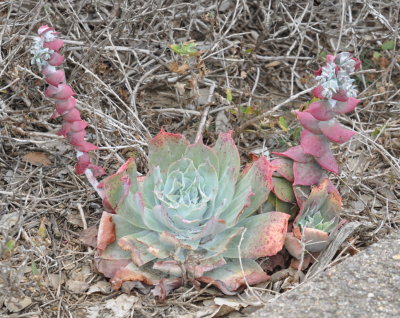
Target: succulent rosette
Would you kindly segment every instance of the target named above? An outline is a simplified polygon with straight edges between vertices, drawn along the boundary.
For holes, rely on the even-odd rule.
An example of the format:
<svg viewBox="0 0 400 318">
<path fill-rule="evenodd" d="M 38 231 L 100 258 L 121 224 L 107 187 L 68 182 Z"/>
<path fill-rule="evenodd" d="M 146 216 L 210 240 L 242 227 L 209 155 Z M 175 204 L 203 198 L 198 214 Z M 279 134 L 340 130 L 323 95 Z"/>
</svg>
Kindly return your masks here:
<svg viewBox="0 0 400 318">
<path fill-rule="evenodd" d="M 186 280 L 198 281 L 213 284 L 227 294 L 234 294 L 242 285 L 259 283 L 270 279 L 254 259 L 274 255 L 282 249 L 287 231 L 288 213 L 274 212 L 255 214 L 266 200 L 272 188 L 272 176 L 274 168 L 266 158 L 259 159 L 240 173 L 240 157 L 230 133 L 220 135 L 214 147 L 205 146 L 201 140 L 191 145 L 181 134 L 172 134 L 162 131 L 149 142 L 149 173 L 145 176 L 138 177 L 134 160 L 130 159 L 113 175 L 106 178 L 100 185 L 105 191 L 104 205 L 110 211 L 103 213 L 98 234 L 96 263 L 100 272 L 109 277 L 114 288 L 118 288 L 126 281 L 139 281 L 148 285 L 178 286 Z"/>
<path fill-rule="evenodd" d="M 285 246 L 289 253 L 298 260 L 301 259 L 305 252 L 312 253 L 318 253 L 322 251 L 326 248 L 330 241 L 331 234 L 334 234 L 340 223 L 340 213 L 342 205 L 342 201 L 338 192 L 334 190 L 329 190 L 330 182 L 328 179 L 323 179 L 319 185 L 313 187 L 309 196 L 302 209 L 294 222 L 292 231 L 286 235 Z"/>
</svg>

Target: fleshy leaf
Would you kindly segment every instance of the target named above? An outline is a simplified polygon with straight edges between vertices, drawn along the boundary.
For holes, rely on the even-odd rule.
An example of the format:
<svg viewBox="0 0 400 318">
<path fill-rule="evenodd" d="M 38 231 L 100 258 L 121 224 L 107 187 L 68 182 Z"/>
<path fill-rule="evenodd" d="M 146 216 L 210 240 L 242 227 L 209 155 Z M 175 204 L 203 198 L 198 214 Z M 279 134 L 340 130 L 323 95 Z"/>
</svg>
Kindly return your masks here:
<svg viewBox="0 0 400 318">
<path fill-rule="evenodd" d="M 138 187 L 137 183 L 136 170 L 136 165 L 134 159 L 130 158 L 115 174 L 110 176 L 103 180 L 101 184 L 105 189 L 105 193 L 106 195 L 103 201 L 108 203 L 105 204 L 112 209 L 115 209 L 122 198 L 127 195 L 129 191 L 137 191 Z"/>
<path fill-rule="evenodd" d="M 112 221 L 112 214 L 105 212 L 103 212 L 99 227 L 99 229 L 97 239 L 97 248 L 101 250 L 104 250 L 105 248 L 116 240 L 115 227 L 113 222 Z"/>
<path fill-rule="evenodd" d="M 123 282 L 128 281 L 139 281 L 144 283 L 148 285 L 155 285 L 159 284 L 160 280 L 166 277 L 161 272 L 155 271 L 148 267 L 138 267 L 131 262 L 124 267 L 117 271 L 113 276 L 110 281 L 114 289 L 119 289 L 122 285 Z"/>
<path fill-rule="evenodd" d="M 75 170 L 77 174 L 83 174 L 90 163 L 91 162 L 90 159 L 89 155 L 87 153 L 83 153 L 82 155 L 78 157 L 77 163 L 75 165 Z"/>
<path fill-rule="evenodd" d="M 197 279 L 206 284 L 210 283 L 220 289 L 225 295 L 233 295 L 237 293 L 241 287 L 246 286 L 246 282 L 250 285 L 258 284 L 269 280 L 270 278 L 254 260 L 248 259 L 242 259 L 240 264 L 240 260 L 229 260 L 226 265 L 220 267 L 204 274 L 205 275 Z"/>
<path fill-rule="evenodd" d="M 287 232 L 284 245 L 286 249 L 290 254 L 291 255 L 297 259 L 301 259 L 302 256 L 304 252 L 304 248 L 302 242 L 294 236 L 292 232 L 288 233 Z"/>
<path fill-rule="evenodd" d="M 245 206 L 241 219 L 242 219 L 254 213 L 267 198 L 269 194 L 273 187 L 272 175 L 275 169 L 267 159 L 266 157 L 262 157 L 255 162 L 250 169 L 242 179 L 245 182 L 246 179 L 252 179 L 251 184 L 253 195 L 249 206 Z"/>
<path fill-rule="evenodd" d="M 293 185 L 299 185 L 308 186 L 318 184 L 324 174 L 323 170 L 321 168 L 315 161 L 313 161 L 306 163 L 294 162 L 293 167 L 294 177 L 294 181 Z"/>
<path fill-rule="evenodd" d="M 294 194 L 292 189 L 292 185 L 290 182 L 283 178 L 273 177 L 273 182 L 274 186 L 273 191 L 277 197 L 281 200 L 285 202 L 294 202 L 295 200 Z"/>
<path fill-rule="evenodd" d="M 332 120 L 320 122 L 319 126 L 322 132 L 329 140 L 333 142 L 342 144 L 342 143 L 346 142 L 352 138 L 356 132 L 341 125 L 336 119 L 332 119 Z"/>
<path fill-rule="evenodd" d="M 295 112 L 299 121 L 304 128 L 315 134 L 321 134 L 321 130 L 318 124 L 319 124 L 319 120 L 315 119 L 312 114 L 307 112 L 301 112 L 297 111 Z"/>
<path fill-rule="evenodd" d="M 43 45 L 44 48 L 47 48 L 54 51 L 58 52 L 61 48 L 63 45 L 63 41 L 60 39 L 56 39 L 53 41 L 45 42 Z"/>
<path fill-rule="evenodd" d="M 71 109 L 75 108 L 76 104 L 76 100 L 74 97 L 70 97 L 70 98 L 64 100 L 60 100 L 56 101 L 56 109 L 59 114 L 62 115 L 67 111 L 71 110 Z"/>
<path fill-rule="evenodd" d="M 47 75 L 46 76 L 45 78 L 46 82 L 50 84 L 50 85 L 57 86 L 65 81 L 65 75 L 63 70 L 59 70 L 52 72 Z"/>
<path fill-rule="evenodd" d="M 218 174 L 220 178 L 225 174 L 225 170 L 229 169 L 233 170 L 229 173 L 232 174 L 234 180 L 236 181 L 239 175 L 240 163 L 240 158 L 238 150 L 232 138 L 232 130 L 227 133 L 220 133 L 216 143 L 213 149 L 216 151 L 219 162 L 219 172 Z"/>
<path fill-rule="evenodd" d="M 116 272 L 130 263 L 131 263 L 131 253 L 127 251 L 122 250 L 118 245 L 118 240 L 122 237 L 128 235 L 137 231 L 137 228 L 136 228 L 128 222 L 126 222 L 117 215 L 112 215 L 113 223 L 115 227 L 115 231 L 116 239 L 113 243 L 109 244 L 105 250 L 98 249 L 96 254 L 95 259 L 96 266 L 100 272 L 104 274 L 107 277 L 112 277 Z M 101 239 L 98 234 L 98 240 L 105 241 Z"/>
<path fill-rule="evenodd" d="M 213 257 L 218 256 L 224 253 L 225 253 L 228 248 L 228 245 L 231 244 L 232 240 L 242 233 L 244 229 L 242 228 L 235 227 L 222 232 L 213 237 L 213 238 L 205 243 L 202 244 L 202 247 L 208 251 L 208 255 L 210 255 Z"/>
<path fill-rule="evenodd" d="M 313 187 L 310 195 L 294 225 L 303 228 L 307 227 L 322 230 L 329 233 L 339 224 L 341 207 L 341 198 L 337 191 L 332 191 L 328 192 L 330 187 L 330 180 L 326 178 L 317 186 Z"/>
<path fill-rule="evenodd" d="M 287 226 L 290 215 L 282 212 L 270 212 L 249 217 L 239 223 L 238 226 L 247 229 L 243 234 L 236 237 L 230 244 L 228 250 L 224 254 L 225 257 L 236 258 L 241 257 L 254 259 L 262 257 L 275 255 L 282 249 L 287 231 Z M 240 243 L 240 255 L 238 248 Z"/>
<path fill-rule="evenodd" d="M 351 97 L 345 102 L 337 102 L 332 110 L 336 113 L 341 114 L 345 114 L 353 111 L 361 101 L 360 100 L 353 97 Z"/>
<path fill-rule="evenodd" d="M 310 252 L 314 253 L 323 251 L 327 246 L 329 243 L 329 237 L 328 233 L 315 229 L 307 227 L 303 229 L 302 234 L 302 240 L 305 244 L 305 247 L 308 252 Z"/>
<path fill-rule="evenodd" d="M 189 144 L 183 135 L 179 134 L 168 133 L 162 130 L 154 138 L 149 141 L 149 169 L 159 166 L 161 170 L 167 169 L 169 165 L 182 157 L 187 148 Z"/>
<path fill-rule="evenodd" d="M 306 154 L 309 154 L 315 157 L 319 157 L 321 156 L 328 151 L 330 151 L 329 144 L 328 140 L 322 135 L 316 135 L 304 129 L 301 135 L 301 146 Z"/>
<path fill-rule="evenodd" d="M 348 101 L 349 97 L 347 96 L 347 92 L 343 89 L 339 89 L 339 91 L 338 92 L 333 94 L 332 98 L 335 100 L 342 102 L 344 102 Z"/>
<path fill-rule="evenodd" d="M 185 152 L 183 155 L 184 158 L 187 158 L 192 160 L 196 168 L 202 164 L 203 163 L 207 162 L 213 166 L 218 173 L 219 169 L 219 164 L 218 160 L 217 155 L 214 149 L 204 145 L 202 139 L 199 139 L 196 143 L 187 147 Z"/>
<path fill-rule="evenodd" d="M 51 56 L 51 57 L 48 61 L 50 65 L 54 66 L 58 66 L 62 64 L 64 61 L 64 57 L 58 53 L 56 52 L 54 52 Z"/>
<path fill-rule="evenodd" d="M 58 87 L 52 86 L 48 86 L 44 94 L 48 97 L 53 98 L 58 100 L 62 100 L 67 99 L 74 95 L 75 95 L 75 93 L 69 85 L 65 84 L 59 84 Z"/>
<path fill-rule="evenodd" d="M 339 168 L 337 163 L 330 149 L 328 149 L 322 156 L 318 157 L 315 158 L 315 159 L 320 166 L 324 169 L 328 171 L 330 171 L 336 174 L 340 173 L 339 172 Z"/>
<path fill-rule="evenodd" d="M 305 163 L 311 161 L 312 159 L 312 157 L 304 153 L 303 149 L 300 145 L 298 146 L 292 147 L 287 150 L 288 151 L 282 152 L 273 152 L 273 154 L 274 154 L 292 159 L 293 161 Z"/>
<path fill-rule="evenodd" d="M 64 121 L 71 123 L 75 121 L 80 121 L 82 120 L 79 112 L 76 108 L 73 108 L 68 111 L 68 112 L 63 114 L 63 117 Z"/>
<path fill-rule="evenodd" d="M 309 186 L 305 186 L 297 185 L 298 186 L 293 186 L 293 190 L 295 195 L 298 207 L 302 210 L 304 205 L 308 198 L 311 190 Z M 318 180 L 315 184 L 316 184 L 320 181 Z"/>
<path fill-rule="evenodd" d="M 312 91 L 313 96 L 317 98 L 323 99 L 326 97 L 322 94 L 323 90 L 323 89 L 322 85 L 318 85 L 320 86 L 315 87 Z"/>
<path fill-rule="evenodd" d="M 276 172 L 290 182 L 293 182 L 294 178 L 293 171 L 293 160 L 288 159 L 284 158 L 278 158 L 271 161 L 271 165 L 275 167 L 276 167 Z"/>
<path fill-rule="evenodd" d="M 323 121 L 329 120 L 333 118 L 335 114 L 331 108 L 330 103 L 326 100 L 321 100 L 311 103 L 305 112 L 307 112 L 311 114 L 314 118 L 318 120 Z"/>
<path fill-rule="evenodd" d="M 215 210 L 220 211 L 226 209 L 231 202 L 235 193 L 235 189 L 239 174 L 240 164 L 240 159 L 238 150 L 231 136 L 232 132 L 221 133 L 218 138 L 217 142 L 213 148 L 217 155 L 219 164 L 218 175 L 219 180 L 218 191 L 215 199 L 210 208 L 210 211 Z"/>
</svg>

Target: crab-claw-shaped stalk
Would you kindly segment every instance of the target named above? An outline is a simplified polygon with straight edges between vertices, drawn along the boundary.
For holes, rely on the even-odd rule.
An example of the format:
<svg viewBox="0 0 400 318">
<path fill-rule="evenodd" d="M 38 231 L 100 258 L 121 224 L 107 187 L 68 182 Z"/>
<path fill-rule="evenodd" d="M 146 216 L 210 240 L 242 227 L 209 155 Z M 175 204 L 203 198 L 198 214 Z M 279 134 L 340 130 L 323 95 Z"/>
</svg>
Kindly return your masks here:
<svg viewBox="0 0 400 318">
<path fill-rule="evenodd" d="M 49 84 L 44 94 L 55 101 L 55 111 L 51 117 L 54 118 L 61 115 L 63 119 L 63 124 L 61 129 L 58 134 L 66 137 L 70 144 L 76 148 L 77 152 L 77 162 L 75 166 L 76 173 L 81 174 L 85 173 L 93 186 L 97 189 L 97 182 L 95 177 L 106 174 L 103 168 L 92 164 L 88 152 L 99 148 L 93 144 L 85 141 L 87 122 L 81 119 L 80 113 L 76 106 L 77 101 L 74 97 L 75 93 L 72 89 L 66 82 L 64 70 L 59 68 L 64 61 L 64 57 L 60 54 L 60 50 L 63 46 L 63 42 L 53 28 L 43 24 L 38 30 L 38 37 L 35 38 L 35 44 L 31 51 L 33 55 L 31 63 L 36 65 L 45 77 L 45 81 Z M 102 195 L 101 190 L 98 194 Z"/>
</svg>

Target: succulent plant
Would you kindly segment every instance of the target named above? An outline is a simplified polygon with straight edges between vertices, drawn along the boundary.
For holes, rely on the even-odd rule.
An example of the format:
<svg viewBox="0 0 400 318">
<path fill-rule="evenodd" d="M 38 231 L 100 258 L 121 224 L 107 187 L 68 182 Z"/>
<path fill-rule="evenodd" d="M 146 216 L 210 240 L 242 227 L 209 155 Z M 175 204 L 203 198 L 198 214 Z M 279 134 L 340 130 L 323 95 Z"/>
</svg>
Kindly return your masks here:
<svg viewBox="0 0 400 318">
<path fill-rule="evenodd" d="M 55 100 L 56 110 L 52 117 L 63 116 L 63 126 L 59 132 L 76 148 L 78 160 L 74 170 L 79 174 L 84 174 L 103 200 L 104 209 L 97 236 L 96 265 L 99 271 L 111 279 L 112 286 L 117 289 L 128 281 L 156 286 L 152 293 L 163 298 L 173 289 L 189 281 L 196 285 L 200 282 L 214 285 L 227 294 L 234 294 L 244 286 L 266 281 L 270 278 L 255 260 L 259 258 L 276 255 L 284 246 L 293 257 L 292 266 L 306 267 L 311 260 L 311 254 L 320 252 L 328 245 L 332 235 L 340 225 L 341 198 L 336 188 L 327 178 L 327 172 L 338 174 L 339 169 L 330 147 L 330 143 L 343 143 L 351 139 L 355 132 L 341 125 L 335 116 L 353 111 L 359 102 L 350 74 L 360 67 L 360 62 L 348 53 L 341 53 L 335 56 L 328 55 L 326 64 L 316 73 L 319 84 L 313 91 L 314 98 L 306 110 L 294 112 L 303 128 L 299 145 L 282 152 L 275 152 L 276 158 L 271 163 L 263 156 L 240 171 L 240 157 L 230 133 L 220 134 L 214 147 L 205 146 L 201 140 L 192 145 L 181 135 L 161 132 L 149 142 L 148 173 L 144 176 L 138 176 L 134 159 L 129 159 L 117 172 L 98 183 L 96 177 L 106 173 L 103 169 L 92 164 L 88 152 L 98 148 L 85 140 L 87 123 L 81 119 L 72 88 L 66 84 L 64 69 L 57 69 L 65 60 L 59 52 L 64 43 L 52 27 L 45 25 L 40 27 L 34 44 L 32 63 L 37 65 L 48 84 L 45 95 Z M 289 218 L 291 222 L 291 231 L 287 233 Z"/>
<path fill-rule="evenodd" d="M 65 74 L 63 69 L 56 69 L 64 62 L 64 58 L 59 52 L 62 47 L 64 42 L 58 37 L 59 33 L 47 25 L 44 25 L 38 28 L 38 37 L 35 37 L 35 44 L 31 51 L 33 55 L 31 62 L 32 66 L 36 64 L 38 68 L 45 77 L 46 82 L 49 84 L 45 92 L 46 96 L 55 100 L 55 105 L 56 109 L 51 118 L 62 116 L 63 120 L 63 124 L 58 134 L 66 137 L 70 144 L 76 148 L 78 161 L 75 166 L 76 173 L 81 174 L 85 173 L 89 168 L 90 175 L 99 176 L 106 174 L 103 168 L 92 164 L 88 152 L 99 148 L 93 144 L 85 141 L 87 122 L 81 119 L 80 112 L 76 107 L 77 101 L 73 96 L 76 95 L 70 86 L 66 83 Z M 92 183 L 97 184 L 93 177 L 87 176 Z"/>
<path fill-rule="evenodd" d="M 317 185 L 327 176 L 327 172 L 338 174 L 339 169 L 330 147 L 331 142 L 340 144 L 350 140 L 355 133 L 354 131 L 341 125 L 335 117 L 337 115 L 352 112 L 360 101 L 355 98 L 356 92 L 353 86 L 353 81 L 350 77 L 350 73 L 358 69 L 361 63 L 348 53 L 344 52 L 335 56 L 327 55 L 327 64 L 316 72 L 319 84 L 313 91 L 314 98 L 304 112 L 295 111 L 298 119 L 303 128 L 300 140 L 300 145 L 292 147 L 284 152 L 273 152 L 279 157 L 271 162 L 277 169 L 274 175 L 273 197 L 267 202 L 276 202 L 266 209 L 291 213 L 294 217 L 297 212 L 297 207 L 301 210 L 310 193 L 310 186 Z M 330 192 L 336 189 L 329 181 L 328 188 Z"/>
<path fill-rule="evenodd" d="M 318 253 L 325 249 L 330 240 L 330 234 L 335 232 L 340 222 L 341 200 L 339 193 L 335 190 L 329 190 L 330 183 L 328 179 L 323 179 L 321 183 L 317 186 L 312 187 L 311 192 L 300 213 L 294 222 L 292 232 L 288 233 L 285 242 L 285 247 L 291 255 L 298 259 L 301 258 L 305 251 L 312 253 Z"/>
<path fill-rule="evenodd" d="M 98 254 L 96 260 L 99 271 L 110 278 L 113 286 L 118 289 L 124 281 L 136 280 L 151 285 L 156 285 L 174 282 L 182 283 L 182 279 L 212 283 L 227 294 L 235 293 L 241 286 L 266 281 L 269 277 L 256 262 L 257 258 L 274 255 L 282 249 L 287 229 L 289 214 L 277 212 L 254 214 L 266 200 L 272 187 L 272 176 L 274 168 L 264 157 L 249 166 L 240 174 L 240 161 L 239 154 L 230 133 L 220 134 L 215 146 L 211 148 L 199 141 L 191 145 L 181 134 L 172 134 L 162 131 L 149 142 L 149 171 L 145 177 L 138 177 L 134 160 L 130 159 L 113 175 L 106 178 L 100 185 L 105 191 L 104 205 L 110 212 L 103 212 L 98 235 Z"/>
</svg>

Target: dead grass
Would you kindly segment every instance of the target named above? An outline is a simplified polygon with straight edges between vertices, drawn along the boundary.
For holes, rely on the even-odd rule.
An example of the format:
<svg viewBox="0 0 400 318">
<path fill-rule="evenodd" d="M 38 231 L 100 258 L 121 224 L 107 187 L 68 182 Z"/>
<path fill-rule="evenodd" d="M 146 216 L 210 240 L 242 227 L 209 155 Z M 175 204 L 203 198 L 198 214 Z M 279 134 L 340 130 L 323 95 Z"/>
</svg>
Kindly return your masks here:
<svg viewBox="0 0 400 318">
<path fill-rule="evenodd" d="M 32 38 L 39 25 L 50 24 L 63 34 L 66 44 L 64 49 L 68 81 L 78 94 L 79 106 L 85 120 L 91 123 L 88 140 L 100 146 L 97 156 L 98 163 L 111 173 L 130 156 L 137 156 L 140 171 L 146 172 L 146 141 L 162 127 L 169 131 L 184 133 L 191 140 L 202 134 L 206 143 L 213 144 L 219 131 L 233 129 L 244 159 L 251 152 L 266 153 L 287 147 L 297 142 L 291 133 L 298 127 L 290 112 L 309 100 L 310 95 L 303 92 L 314 86 L 312 73 L 322 62 L 321 54 L 346 50 L 363 60 L 363 69 L 355 75 L 363 103 L 352 116 L 340 118 L 359 133 L 350 143 L 334 148 L 343 170 L 335 180 L 345 201 L 344 218 L 360 222 L 361 226 L 348 241 L 346 254 L 352 253 L 378 240 L 400 224 L 400 127 L 399 50 L 381 50 L 384 41 L 399 40 L 399 8 L 394 1 L 356 1 L 335 5 L 336 1 L 204 1 L 186 2 L 177 0 L 155 1 L 22 1 L 0 2 L 0 217 L 8 216 L 0 227 L 0 316 L 21 317 L 120 317 L 112 310 L 123 304 L 131 305 L 120 310 L 121 317 L 207 317 L 220 310 L 218 316 L 229 312 L 229 306 L 216 305 L 214 298 L 221 295 L 213 290 L 180 289 L 164 304 L 157 304 L 151 297 L 135 291 L 128 297 L 109 290 L 93 269 L 93 251 L 79 243 L 78 236 L 84 226 L 96 224 L 102 212 L 101 202 L 85 180 L 72 172 L 75 157 L 70 146 L 55 134 L 60 125 L 60 120 L 49 120 L 54 106 L 43 94 L 45 84 L 29 65 Z M 252 304 L 245 311 L 270 299 L 273 295 L 293 286 L 293 274 L 272 283 L 253 289 L 234 300 L 242 304 Z M 198 57 L 184 58 L 171 52 L 169 44 L 195 40 L 201 53 Z M 289 134 L 278 126 L 278 117 L 285 117 L 289 124 Z M 8 311 L 13 305 L 26 304 L 23 310 Z M 103 292 L 87 293 L 88 288 L 95 285 Z M 227 89 L 232 91 L 232 103 L 227 100 Z"/>
</svg>

